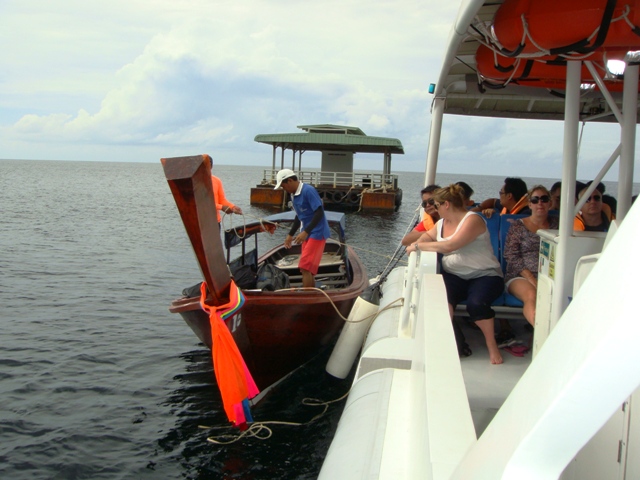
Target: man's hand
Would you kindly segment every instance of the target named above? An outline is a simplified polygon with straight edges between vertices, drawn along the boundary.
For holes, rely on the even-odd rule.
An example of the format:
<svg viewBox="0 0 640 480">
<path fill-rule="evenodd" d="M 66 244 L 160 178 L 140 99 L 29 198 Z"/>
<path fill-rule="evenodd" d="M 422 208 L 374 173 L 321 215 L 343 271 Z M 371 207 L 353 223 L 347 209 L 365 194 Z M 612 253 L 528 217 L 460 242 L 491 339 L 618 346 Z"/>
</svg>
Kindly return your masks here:
<svg viewBox="0 0 640 480">
<path fill-rule="evenodd" d="M 291 249 L 293 237 L 292 236 L 288 234 L 285 238 L 284 243 L 285 248 L 289 249 L 290 247 Z"/>
<path fill-rule="evenodd" d="M 294 243 L 298 244 L 302 244 L 308 237 L 309 235 L 304 231 L 303 231 L 297 235 L 294 240 Z"/>
</svg>

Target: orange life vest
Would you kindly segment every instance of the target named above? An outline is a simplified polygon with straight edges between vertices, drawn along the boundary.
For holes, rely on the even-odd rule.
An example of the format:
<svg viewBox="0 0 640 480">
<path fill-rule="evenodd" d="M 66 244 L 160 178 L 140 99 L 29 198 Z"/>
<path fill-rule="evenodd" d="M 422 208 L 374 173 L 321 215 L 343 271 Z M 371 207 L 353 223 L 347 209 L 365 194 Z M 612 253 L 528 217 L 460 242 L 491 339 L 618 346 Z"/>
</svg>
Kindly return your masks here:
<svg viewBox="0 0 640 480">
<path fill-rule="evenodd" d="M 506 214 L 516 214 L 528 206 L 528 196 L 524 195 L 514 206 L 511 210 L 506 210 L 508 209 L 504 206 L 501 212 L 501 215 Z"/>
</svg>

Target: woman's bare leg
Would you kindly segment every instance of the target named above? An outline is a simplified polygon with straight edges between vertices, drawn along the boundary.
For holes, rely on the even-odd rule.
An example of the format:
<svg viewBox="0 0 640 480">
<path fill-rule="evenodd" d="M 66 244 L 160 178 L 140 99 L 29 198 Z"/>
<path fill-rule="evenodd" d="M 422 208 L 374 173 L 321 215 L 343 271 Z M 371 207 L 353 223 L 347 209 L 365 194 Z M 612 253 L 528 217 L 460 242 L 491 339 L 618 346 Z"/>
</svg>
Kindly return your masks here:
<svg viewBox="0 0 640 480">
<path fill-rule="evenodd" d="M 504 363 L 499 349 L 496 342 L 494 334 L 494 317 L 489 319 L 479 320 L 475 322 L 482 332 L 485 338 L 486 344 L 489 352 L 490 360 L 491 364 L 499 364 Z"/>
<path fill-rule="evenodd" d="M 535 326 L 536 295 L 536 288 L 528 281 L 524 279 L 514 279 L 509 285 L 508 292 L 523 302 L 523 314 L 528 322 L 533 326 Z"/>
</svg>

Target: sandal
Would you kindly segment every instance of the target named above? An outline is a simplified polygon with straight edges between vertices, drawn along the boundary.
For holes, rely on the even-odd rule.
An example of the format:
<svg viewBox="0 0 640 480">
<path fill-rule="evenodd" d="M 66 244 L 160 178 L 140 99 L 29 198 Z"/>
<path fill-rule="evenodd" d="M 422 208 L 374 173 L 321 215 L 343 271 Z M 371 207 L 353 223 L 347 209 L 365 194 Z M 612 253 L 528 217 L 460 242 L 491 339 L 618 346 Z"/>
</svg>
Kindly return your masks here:
<svg viewBox="0 0 640 480">
<path fill-rule="evenodd" d="M 529 347 L 522 345 L 514 345 L 512 346 L 508 346 L 502 349 L 510 353 L 515 356 L 519 357 L 523 357 L 525 353 L 529 351 Z"/>
<path fill-rule="evenodd" d="M 458 352 L 460 357 L 468 357 L 472 355 L 472 351 L 469 346 L 468 344 L 464 343 L 462 346 L 458 347 Z"/>
</svg>

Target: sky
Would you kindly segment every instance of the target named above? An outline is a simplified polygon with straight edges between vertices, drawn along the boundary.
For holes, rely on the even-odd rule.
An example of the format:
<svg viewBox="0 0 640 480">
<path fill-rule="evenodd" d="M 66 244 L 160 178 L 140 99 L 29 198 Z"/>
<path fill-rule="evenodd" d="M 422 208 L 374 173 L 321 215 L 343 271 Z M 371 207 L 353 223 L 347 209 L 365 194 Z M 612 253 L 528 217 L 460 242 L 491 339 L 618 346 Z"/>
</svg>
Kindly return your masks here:
<svg viewBox="0 0 640 480">
<path fill-rule="evenodd" d="M 217 164 L 271 166 L 272 148 L 252 140 L 258 134 L 298 132 L 297 125 L 334 124 L 360 127 L 367 135 L 399 138 L 406 154 L 392 157 L 392 171 L 424 172 L 428 139 L 432 96 L 428 92 L 429 83 L 436 82 L 449 33 L 458 8 L 457 2 L 402 0 L 397 1 L 327 0 L 316 2 L 285 0 L 55 0 L 1 0 L 0 11 L 0 89 L 0 159 L 22 159 L 155 162 L 164 157 L 209 153 Z M 561 178 L 562 124 L 555 122 L 451 118 L 444 123 L 439 168 L 441 172 Z M 619 126 L 586 126 L 577 178 L 592 178 L 620 141 Z M 382 170 L 382 157 L 356 156 L 355 168 Z M 319 167 L 318 156 L 303 155 L 303 167 Z"/>
</svg>

